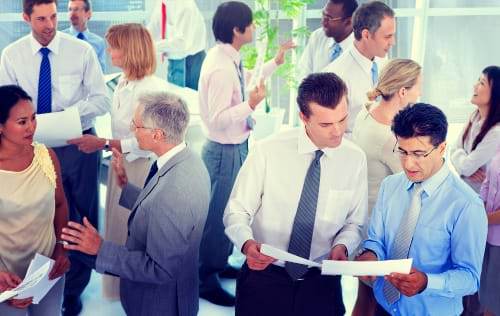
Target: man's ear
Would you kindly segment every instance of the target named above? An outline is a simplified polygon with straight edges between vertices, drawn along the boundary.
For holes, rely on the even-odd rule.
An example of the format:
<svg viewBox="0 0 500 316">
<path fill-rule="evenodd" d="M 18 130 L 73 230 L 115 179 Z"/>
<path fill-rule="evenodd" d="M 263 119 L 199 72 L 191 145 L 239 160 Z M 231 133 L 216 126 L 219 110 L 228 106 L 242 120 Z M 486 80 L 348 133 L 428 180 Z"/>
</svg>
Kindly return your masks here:
<svg viewBox="0 0 500 316">
<path fill-rule="evenodd" d="M 22 16 L 24 21 L 28 23 L 31 23 L 31 19 L 30 16 L 25 13 L 23 13 Z"/>
</svg>

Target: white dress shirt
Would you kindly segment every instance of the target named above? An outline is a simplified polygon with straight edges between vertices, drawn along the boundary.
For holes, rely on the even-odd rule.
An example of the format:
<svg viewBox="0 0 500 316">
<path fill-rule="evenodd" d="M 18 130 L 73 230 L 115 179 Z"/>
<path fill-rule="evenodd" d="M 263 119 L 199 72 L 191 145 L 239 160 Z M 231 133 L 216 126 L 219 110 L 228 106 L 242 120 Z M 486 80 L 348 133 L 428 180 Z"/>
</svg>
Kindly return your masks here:
<svg viewBox="0 0 500 316">
<path fill-rule="evenodd" d="M 250 132 L 246 120 L 254 110 L 248 105 L 248 97 L 244 102 L 239 75 L 238 66 L 241 60 L 240 53 L 230 44 L 219 43 L 209 50 L 201 68 L 199 84 L 199 108 L 202 121 L 203 121 L 208 139 L 223 144 L 240 144 L 248 139 Z M 277 67 L 275 60 L 273 59 L 264 64 L 262 70 L 262 79 L 267 79 Z M 248 86 L 251 82 L 252 72 L 244 70 L 245 82 Z"/>
<path fill-rule="evenodd" d="M 148 27 L 156 44 L 157 51 L 161 53 L 166 53 L 169 59 L 181 59 L 199 52 L 206 49 L 207 39 L 205 23 L 204 19 L 194 0 L 163 0 L 159 0 L 154 8 Z M 161 39 L 161 5 L 162 1 L 166 4 L 166 30 L 165 39 Z"/>
<path fill-rule="evenodd" d="M 368 102 L 367 94 L 373 87 L 371 70 L 373 65 L 373 61 L 362 55 L 356 47 L 355 45 L 351 45 L 348 50 L 326 67 L 323 71 L 326 72 L 332 72 L 338 75 L 345 83 L 348 89 L 348 95 L 349 117 L 346 135 L 349 137 L 354 127 L 355 120 L 362 106 Z M 382 68 L 381 60 L 374 58 L 379 70 Z"/>
<path fill-rule="evenodd" d="M 186 143 L 185 142 L 181 142 L 181 143 L 177 145 L 159 157 L 156 161 L 158 169 L 159 170 L 172 158 L 177 154 L 187 147 Z"/>
<path fill-rule="evenodd" d="M 303 127 L 293 129 L 276 134 L 256 144 L 251 150 L 238 175 L 223 217 L 226 234 L 239 250 L 247 240 L 253 239 L 260 243 L 265 243 L 286 251 L 288 248 L 294 220 L 307 171 L 318 149 L 309 138 Z M 337 148 L 325 148 L 320 161 L 321 167 L 321 174 L 316 215 L 309 259 L 313 260 L 328 253 L 336 244 L 345 244 L 349 253 L 353 252 L 361 241 L 361 232 L 366 221 L 367 209 L 367 168 L 365 155 L 360 148 L 348 140 L 344 139 Z M 284 262 L 278 262 L 279 266 Z"/>
<path fill-rule="evenodd" d="M 57 112 L 73 106 L 78 107 L 83 130 L 93 127 L 95 117 L 103 114 L 109 111 L 110 101 L 101 68 L 94 50 L 91 45 L 68 34 L 57 31 L 56 35 L 47 47 L 51 52 L 49 56 L 51 71 L 52 95 L 52 112 Z M 2 53 L 0 64 L 0 85 L 16 84 L 23 88 L 32 98 L 35 108 L 37 104 L 39 74 L 42 55 L 39 50 L 43 47 L 30 33 L 6 47 Z"/>
<path fill-rule="evenodd" d="M 126 157 L 127 161 L 132 161 L 141 157 L 151 157 L 151 152 L 147 151 L 143 151 L 139 149 L 138 144 L 133 132 L 130 129 L 130 124 L 138 104 L 138 100 L 141 95 L 150 92 L 160 92 L 168 91 L 169 87 L 166 81 L 153 75 L 149 75 L 139 80 L 128 81 L 122 75 L 114 92 L 111 114 L 111 119 L 112 135 L 114 139 L 119 139 L 123 153 L 128 153 Z"/>
<path fill-rule="evenodd" d="M 474 150 L 472 150 L 473 142 L 479 133 L 484 122 L 484 119 L 480 120 L 479 114 L 476 110 L 471 116 L 470 121 L 472 124 L 464 143 L 462 140 L 463 135 L 469 122 L 467 122 L 464 129 L 450 151 L 450 160 L 458 174 L 464 177 L 469 177 L 481 168 L 486 172 L 486 167 L 494 157 L 497 149 L 500 144 L 500 124 L 497 124 L 491 128 Z M 463 179 L 478 193 L 482 183 L 472 181 L 467 178 Z"/>
<path fill-rule="evenodd" d="M 329 64 L 332 62 L 331 57 L 335 43 L 335 40 L 331 37 L 327 37 L 322 27 L 315 30 L 310 36 L 307 44 L 303 52 L 299 63 L 300 67 L 299 72 L 299 82 L 310 74 L 320 72 Z M 342 54 L 351 46 L 354 40 L 354 36 L 352 32 L 348 37 L 341 42 L 339 44 L 342 50 Z"/>
</svg>

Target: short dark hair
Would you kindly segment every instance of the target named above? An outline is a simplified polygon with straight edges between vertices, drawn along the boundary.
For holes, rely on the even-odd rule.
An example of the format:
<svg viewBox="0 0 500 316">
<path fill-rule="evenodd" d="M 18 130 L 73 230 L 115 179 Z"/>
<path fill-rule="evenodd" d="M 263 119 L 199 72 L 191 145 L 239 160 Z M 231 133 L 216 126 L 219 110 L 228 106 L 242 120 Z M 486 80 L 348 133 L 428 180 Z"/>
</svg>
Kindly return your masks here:
<svg viewBox="0 0 500 316">
<path fill-rule="evenodd" d="M 236 1 L 229 1 L 223 3 L 218 6 L 214 15 L 212 23 L 212 29 L 214 34 L 215 40 L 224 43 L 231 44 L 233 41 L 233 30 L 235 27 L 242 33 L 246 30 L 244 29 L 251 24 L 253 20 L 252 12 L 249 6 L 244 3 Z"/>
<path fill-rule="evenodd" d="M 37 5 L 44 4 L 48 4 L 55 3 L 57 6 L 57 0 L 23 0 L 23 13 L 24 13 L 30 17 L 33 12 L 33 7 Z"/>
<path fill-rule="evenodd" d="M 353 14 L 358 7 L 358 4 L 356 0 L 330 0 L 330 3 L 340 5 L 342 5 L 342 8 L 344 16 L 343 17 L 345 18 L 352 17 Z"/>
<path fill-rule="evenodd" d="M 355 11 L 353 18 L 353 30 L 356 41 L 362 39 L 362 30 L 367 29 L 372 34 L 376 32 L 381 25 L 381 21 L 386 17 L 394 17 L 395 15 L 394 11 L 390 7 L 384 3 L 380 1 L 374 1 L 363 4 Z"/>
<path fill-rule="evenodd" d="M 298 89 L 297 102 L 301 113 L 307 117 L 310 117 L 311 112 L 309 103 L 314 102 L 324 107 L 335 109 L 341 100 L 343 96 L 347 94 L 347 87 L 340 77 L 333 73 L 312 73 L 302 81 Z"/>
<path fill-rule="evenodd" d="M 412 137 L 429 136 L 433 146 L 437 146 L 446 140 L 448 124 L 445 114 L 437 107 L 426 103 L 417 103 L 408 106 L 402 110 L 394 117 L 391 129 L 396 137 L 407 139 Z"/>
<path fill-rule="evenodd" d="M 20 87 L 16 85 L 5 85 L 0 87 L 0 124 L 4 124 L 8 120 L 11 109 L 21 100 L 25 100 L 32 101 L 32 98 Z"/>
<path fill-rule="evenodd" d="M 80 0 L 83 1 L 84 5 L 84 10 L 87 12 L 92 9 L 92 4 L 91 0 Z M 79 0 L 69 0 L 69 2 L 77 1 Z"/>
</svg>

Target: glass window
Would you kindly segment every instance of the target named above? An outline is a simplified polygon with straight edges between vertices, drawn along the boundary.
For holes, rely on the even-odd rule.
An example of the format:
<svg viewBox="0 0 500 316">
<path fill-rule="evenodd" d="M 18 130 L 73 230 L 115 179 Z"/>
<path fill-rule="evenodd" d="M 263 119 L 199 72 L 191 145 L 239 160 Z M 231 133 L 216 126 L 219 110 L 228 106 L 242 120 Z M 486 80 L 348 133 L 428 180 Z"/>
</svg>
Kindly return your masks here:
<svg viewBox="0 0 500 316">
<path fill-rule="evenodd" d="M 496 0 L 439 0 L 431 0 L 433 1 L 428 0 L 431 8 L 438 8 L 442 7 L 447 8 L 467 8 L 488 7 L 500 7 L 500 1 Z"/>
</svg>

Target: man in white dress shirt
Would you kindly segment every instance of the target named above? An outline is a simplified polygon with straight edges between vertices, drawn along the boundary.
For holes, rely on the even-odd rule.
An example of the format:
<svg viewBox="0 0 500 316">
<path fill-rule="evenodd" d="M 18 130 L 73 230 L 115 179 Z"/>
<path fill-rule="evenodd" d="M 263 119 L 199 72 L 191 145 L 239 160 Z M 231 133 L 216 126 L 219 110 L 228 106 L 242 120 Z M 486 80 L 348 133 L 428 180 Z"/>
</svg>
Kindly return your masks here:
<svg viewBox="0 0 500 316">
<path fill-rule="evenodd" d="M 358 5 L 357 0 L 329 0 L 323 9 L 321 23 L 321 27 L 315 30 L 310 37 L 299 62 L 300 68 L 300 79 L 307 77 L 310 73 L 320 72 L 330 63 L 338 57 L 352 45 L 354 38 L 352 24 L 352 16 Z"/>
<path fill-rule="evenodd" d="M 225 232 L 231 240 L 247 257 L 237 281 L 236 292 L 236 315 L 344 315 L 345 309 L 343 305 L 339 276 L 322 276 L 319 269 L 279 261 L 260 253 L 261 244 L 267 244 L 311 260 L 326 258 L 343 261 L 358 247 L 367 213 L 367 168 L 365 155 L 359 147 L 343 137 L 348 117 L 345 83 L 334 73 L 316 73 L 305 78 L 299 88 L 297 101 L 304 126 L 279 133 L 255 145 L 240 170 L 224 215 Z"/>
<path fill-rule="evenodd" d="M 351 135 L 356 117 L 362 106 L 368 101 L 367 94 L 374 86 L 378 79 L 378 71 L 381 66 L 379 60 L 375 57 L 384 58 L 395 42 L 395 28 L 396 28 L 394 11 L 384 3 L 379 1 L 374 1 L 361 5 L 354 14 L 353 20 L 354 44 L 344 53 L 338 58 L 327 66 L 324 71 L 329 72 L 333 72 L 340 76 L 346 84 L 348 89 L 349 117 L 349 121 L 346 133 L 347 137 Z"/>
<path fill-rule="evenodd" d="M 207 38 L 205 22 L 203 16 L 197 6 L 195 0 L 159 0 L 154 8 L 148 28 L 156 42 L 156 46 L 159 53 L 168 58 L 168 69 L 167 80 L 172 83 L 182 87 L 188 87 L 198 91 L 198 83 L 202 64 L 206 55 L 205 51 Z"/>
<path fill-rule="evenodd" d="M 78 108 L 83 134 L 96 134 L 93 129 L 95 117 L 109 111 L 110 102 L 101 69 L 94 50 L 89 44 L 70 35 L 57 31 L 57 13 L 56 0 L 23 0 L 23 18 L 31 26 L 31 33 L 11 44 L 3 50 L 0 62 L 0 85 L 16 84 L 22 87 L 32 98 L 38 114 L 62 111 L 70 107 Z M 97 225 L 98 211 L 98 176 L 100 160 L 100 152 L 89 154 L 81 153 L 75 145 L 53 148 L 60 161 L 62 169 L 62 179 L 70 213 L 70 219 L 80 222 L 85 215 L 95 225 Z M 90 280 L 91 269 L 84 264 L 80 256 L 70 253 L 71 269 L 66 275 L 64 309 L 64 315 L 77 315 L 81 309 L 80 295 Z"/>
</svg>

